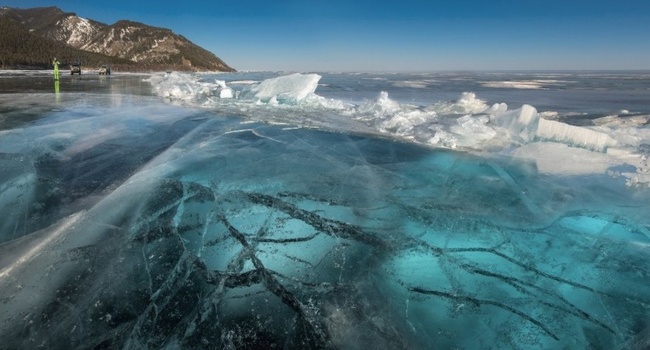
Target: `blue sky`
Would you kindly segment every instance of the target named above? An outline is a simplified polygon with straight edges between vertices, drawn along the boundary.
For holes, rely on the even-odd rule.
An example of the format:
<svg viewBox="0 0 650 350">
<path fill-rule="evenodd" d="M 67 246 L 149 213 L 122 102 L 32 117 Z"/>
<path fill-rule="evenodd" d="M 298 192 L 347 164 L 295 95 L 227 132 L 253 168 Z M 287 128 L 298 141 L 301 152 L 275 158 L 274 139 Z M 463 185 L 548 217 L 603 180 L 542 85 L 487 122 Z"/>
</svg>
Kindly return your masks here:
<svg viewBox="0 0 650 350">
<path fill-rule="evenodd" d="M 650 0 L 427 0 L 376 1 L 362 0 L 261 1 L 257 0 L 203 1 L 188 0 L 182 1 L 49 1 L 34 0 L 0 1 L 0 5 L 21 8 L 51 6 L 108 24 L 121 19 L 128 19 L 171 29 L 214 53 L 237 70 L 340 71 L 429 71 L 454 70 L 575 70 L 650 69 Z"/>
</svg>

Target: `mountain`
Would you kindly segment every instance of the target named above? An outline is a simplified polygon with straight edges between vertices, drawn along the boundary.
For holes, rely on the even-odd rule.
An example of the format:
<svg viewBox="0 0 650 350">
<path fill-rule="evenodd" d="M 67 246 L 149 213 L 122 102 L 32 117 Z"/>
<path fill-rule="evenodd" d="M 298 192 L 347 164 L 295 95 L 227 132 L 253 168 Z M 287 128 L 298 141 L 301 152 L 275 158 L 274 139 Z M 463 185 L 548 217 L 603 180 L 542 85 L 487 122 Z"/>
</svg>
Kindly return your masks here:
<svg viewBox="0 0 650 350">
<path fill-rule="evenodd" d="M 10 18 L 0 16 L 0 69 L 46 69 L 51 68 L 51 61 L 55 57 L 64 64 L 80 61 L 86 66 L 97 67 L 103 64 L 110 63 L 125 70 L 137 70 L 132 61 L 91 52 L 79 50 L 42 37 L 29 31 L 19 23 Z"/>
<path fill-rule="evenodd" d="M 122 20 L 110 25 L 77 16 L 75 13 L 65 12 L 56 7 L 21 9 L 2 7 L 0 11 L 0 66 L 7 68 L 32 67 L 36 68 L 49 67 L 52 57 L 64 59 L 81 60 L 82 65 L 93 66 L 109 63 L 119 70 L 167 70 L 198 71 L 235 71 L 212 53 L 196 45 L 184 37 L 174 33 L 168 29 L 155 27 L 132 21 Z"/>
</svg>

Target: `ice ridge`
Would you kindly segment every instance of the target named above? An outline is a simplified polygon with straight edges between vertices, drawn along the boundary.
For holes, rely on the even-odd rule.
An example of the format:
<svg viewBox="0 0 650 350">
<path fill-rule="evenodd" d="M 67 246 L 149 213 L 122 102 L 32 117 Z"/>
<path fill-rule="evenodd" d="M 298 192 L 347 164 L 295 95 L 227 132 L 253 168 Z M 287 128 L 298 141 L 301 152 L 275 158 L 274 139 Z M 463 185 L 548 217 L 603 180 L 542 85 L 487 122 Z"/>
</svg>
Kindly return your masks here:
<svg viewBox="0 0 650 350">
<path fill-rule="evenodd" d="M 644 143 L 649 143 L 650 136 L 634 126 L 648 121 L 644 117 L 627 118 L 625 123 L 604 117 L 592 126 L 577 126 L 550 119 L 557 117 L 556 113 L 538 112 L 536 108 L 527 104 L 511 111 L 505 103 L 489 104 L 471 92 L 463 92 L 456 101 L 442 101 L 427 105 L 418 105 L 392 99 L 388 91 L 380 91 L 376 99 L 352 103 L 337 99 L 327 99 L 316 93 L 321 77 L 317 74 L 290 74 L 257 81 L 253 80 L 227 82 L 218 78 L 212 81 L 200 75 L 172 73 L 153 76 L 150 80 L 157 94 L 173 101 L 179 101 L 194 106 L 232 111 L 252 120 L 322 128 L 347 132 L 367 132 L 383 134 L 396 139 L 437 147 L 481 152 L 502 153 L 543 160 L 544 147 L 557 156 L 599 160 L 597 166 L 581 167 L 599 172 L 617 165 L 630 164 L 637 168 L 637 174 L 624 173 L 634 184 L 650 182 L 645 174 L 647 160 L 636 150 Z M 282 107 L 283 113 L 277 114 L 273 112 L 275 107 Z M 572 168 L 569 172 L 573 173 L 578 169 Z M 557 147 L 553 145 L 563 145 L 568 147 Z M 595 154 L 577 151 L 584 150 Z"/>
</svg>

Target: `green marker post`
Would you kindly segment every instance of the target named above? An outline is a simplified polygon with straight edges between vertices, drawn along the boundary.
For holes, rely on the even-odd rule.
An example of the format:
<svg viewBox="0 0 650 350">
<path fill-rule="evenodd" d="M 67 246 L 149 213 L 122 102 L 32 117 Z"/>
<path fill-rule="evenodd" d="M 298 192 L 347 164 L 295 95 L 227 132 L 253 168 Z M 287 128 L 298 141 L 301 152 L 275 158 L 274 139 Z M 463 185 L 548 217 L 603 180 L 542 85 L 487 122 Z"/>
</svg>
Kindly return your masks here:
<svg viewBox="0 0 650 350">
<path fill-rule="evenodd" d="M 55 57 L 53 61 L 54 71 L 54 79 L 58 81 L 59 79 L 59 67 L 60 61 L 59 63 Z"/>
</svg>

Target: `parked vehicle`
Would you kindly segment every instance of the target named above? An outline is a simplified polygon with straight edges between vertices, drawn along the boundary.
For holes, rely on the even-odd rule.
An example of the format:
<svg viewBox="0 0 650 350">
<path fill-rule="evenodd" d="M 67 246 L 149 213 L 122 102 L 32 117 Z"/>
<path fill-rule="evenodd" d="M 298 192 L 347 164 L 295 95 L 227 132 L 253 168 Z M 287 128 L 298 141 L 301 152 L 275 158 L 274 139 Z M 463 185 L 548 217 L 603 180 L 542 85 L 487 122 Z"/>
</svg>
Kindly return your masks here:
<svg viewBox="0 0 650 350">
<path fill-rule="evenodd" d="M 71 64 L 71 75 L 74 75 L 75 73 L 81 75 L 81 69 L 80 64 Z"/>
<path fill-rule="evenodd" d="M 111 73 L 111 69 L 109 65 L 102 65 L 99 70 L 99 75 L 110 75 Z"/>
</svg>

